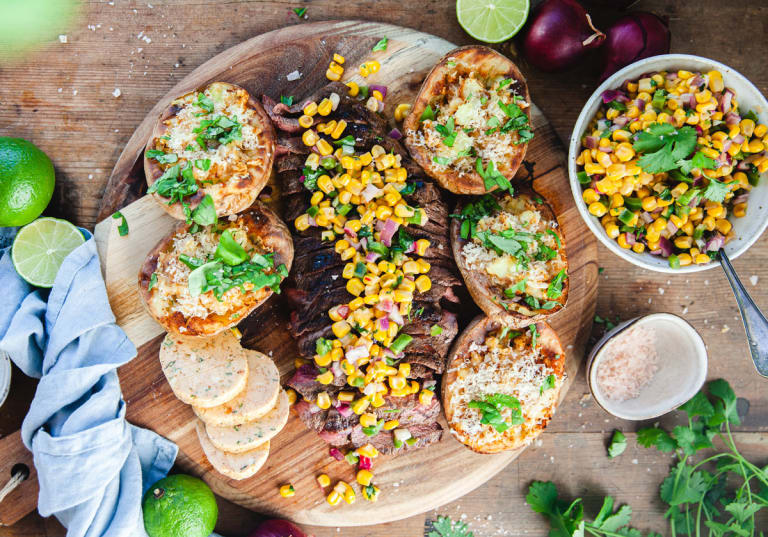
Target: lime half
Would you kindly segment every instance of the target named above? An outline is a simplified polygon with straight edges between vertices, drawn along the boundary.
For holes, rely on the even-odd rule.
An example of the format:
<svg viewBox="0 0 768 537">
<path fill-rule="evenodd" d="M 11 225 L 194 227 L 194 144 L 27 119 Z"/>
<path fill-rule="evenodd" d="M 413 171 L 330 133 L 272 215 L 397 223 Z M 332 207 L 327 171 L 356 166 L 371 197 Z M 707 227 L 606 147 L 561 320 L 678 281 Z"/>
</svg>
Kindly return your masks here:
<svg viewBox="0 0 768 537">
<path fill-rule="evenodd" d="M 57 273 L 67 255 L 86 241 L 83 234 L 72 224 L 64 220 L 50 217 L 44 217 L 36 220 L 22 228 L 16 236 L 11 249 L 11 257 L 17 272 L 24 280 L 33 285 L 47 288 L 52 287 Z"/>
<path fill-rule="evenodd" d="M 478 40 L 489 43 L 498 43 L 506 40 L 516 35 L 526 22 L 529 12 L 529 0 L 457 0 L 456 8 L 458 22 L 470 36 Z"/>
<path fill-rule="evenodd" d="M 175 474 L 162 479 L 151 486 L 144 495 L 142 502 L 144 526 L 149 537 L 208 537 L 214 529 L 218 516 L 218 509 L 215 498 L 210 488 L 200 479 L 182 474 Z"/>
</svg>

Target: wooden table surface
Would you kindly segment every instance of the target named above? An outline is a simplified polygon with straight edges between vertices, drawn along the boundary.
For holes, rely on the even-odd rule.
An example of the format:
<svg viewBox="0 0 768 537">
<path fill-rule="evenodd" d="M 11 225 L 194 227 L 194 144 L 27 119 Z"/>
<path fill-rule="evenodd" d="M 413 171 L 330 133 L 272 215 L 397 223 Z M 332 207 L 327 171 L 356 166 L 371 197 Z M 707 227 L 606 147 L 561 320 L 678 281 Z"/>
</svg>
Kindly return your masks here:
<svg viewBox="0 0 768 537">
<path fill-rule="evenodd" d="M 272 1 L 220 0 L 85 1 L 81 18 L 67 33 L 67 43 L 54 42 L 16 63 L 0 62 L 0 135 L 22 137 L 33 141 L 51 157 L 56 168 L 57 186 L 49 213 L 93 229 L 104 186 L 113 165 L 132 132 L 161 95 L 193 69 L 217 53 L 252 36 L 291 24 L 301 24 L 291 8 L 307 7 L 308 21 L 363 18 L 408 26 L 438 35 L 459 45 L 473 43 L 456 22 L 453 0 L 350 0 Z M 665 530 L 657 488 L 668 470 L 671 458 L 636 446 L 633 434 L 629 434 L 629 448 L 621 457 L 609 461 L 604 448 L 614 427 L 630 433 L 641 425 L 612 418 L 597 407 L 589 395 L 582 372 L 542 439 L 490 482 L 457 501 L 432 512 L 391 524 L 359 528 L 309 528 L 314 535 L 350 537 L 421 536 L 438 513 L 467 521 L 477 537 L 509 535 L 545 535 L 545 524 L 523 502 L 529 481 L 553 479 L 565 494 L 584 496 L 590 513 L 601 495 L 610 494 L 633 507 L 635 524 L 641 529 Z M 768 450 L 768 382 L 755 374 L 737 308 L 726 280 L 719 268 L 689 276 L 670 276 L 644 271 L 621 260 L 601 246 L 597 262 L 605 269 L 601 276 L 597 311 L 602 317 L 626 319 L 644 313 L 666 311 L 684 316 L 702 335 L 709 349 L 709 378 L 725 378 L 732 384 L 747 414 L 736 438 L 748 456 L 765 465 Z M 726 2 L 719 0 L 680 1 L 642 0 L 635 6 L 670 18 L 673 51 L 708 56 L 736 68 L 768 94 L 768 67 L 763 60 L 768 49 L 768 5 L 764 1 Z M 595 61 L 558 75 L 541 74 L 520 60 L 535 102 L 545 113 L 563 140 L 567 140 L 580 108 L 596 85 Z M 758 305 L 768 312 L 768 234 L 734 264 Z M 0 410 L 0 435 L 18 428 L 35 386 L 15 369 L 10 399 Z M 221 499 L 218 532 L 228 537 L 246 536 L 261 517 Z M 56 521 L 32 514 L 10 528 L 0 528 L 0 536 L 62 536 L 66 533 Z M 618 14 L 591 8 L 598 27 L 606 28 Z M 515 47 L 505 43 L 497 48 L 514 58 Z M 662 418 L 663 425 L 675 423 L 675 415 Z"/>
</svg>

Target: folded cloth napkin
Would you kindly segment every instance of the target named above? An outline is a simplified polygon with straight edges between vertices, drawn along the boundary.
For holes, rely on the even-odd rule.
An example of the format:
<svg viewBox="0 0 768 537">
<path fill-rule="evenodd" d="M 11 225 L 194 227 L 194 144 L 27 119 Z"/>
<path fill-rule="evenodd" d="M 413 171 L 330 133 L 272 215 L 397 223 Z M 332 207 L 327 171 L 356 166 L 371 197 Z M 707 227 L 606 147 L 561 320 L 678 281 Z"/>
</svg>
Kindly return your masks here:
<svg viewBox="0 0 768 537">
<path fill-rule="evenodd" d="M 40 378 L 36 393 L 22 427 L 23 442 L 32 452 L 40 486 L 38 510 L 42 516 L 54 515 L 68 528 L 67 537 L 110 537 L 145 536 L 141 510 L 141 499 L 145 490 L 169 471 L 177 454 L 176 445 L 152 432 L 131 425 L 125 419 L 126 406 L 122 398 L 116 369 L 136 356 L 136 349 L 116 322 L 108 302 L 94 239 L 85 231 L 87 241 L 66 258 L 50 291 L 33 288 L 18 276 L 13 267 L 9 246 L 16 228 L 0 229 L 0 288 L 4 297 L 0 302 L 0 350 L 8 353 L 15 364 L 28 375 Z"/>
</svg>

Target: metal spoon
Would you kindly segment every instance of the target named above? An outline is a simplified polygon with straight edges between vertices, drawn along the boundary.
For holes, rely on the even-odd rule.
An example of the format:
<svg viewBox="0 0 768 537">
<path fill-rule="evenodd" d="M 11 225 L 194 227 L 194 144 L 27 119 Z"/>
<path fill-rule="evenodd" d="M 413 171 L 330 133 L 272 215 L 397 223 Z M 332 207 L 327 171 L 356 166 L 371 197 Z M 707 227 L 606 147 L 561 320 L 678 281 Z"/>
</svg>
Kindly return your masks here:
<svg viewBox="0 0 768 537">
<path fill-rule="evenodd" d="M 734 293 L 741 315 L 745 329 L 749 348 L 756 369 L 761 376 L 768 377 L 768 320 L 758 308 L 739 279 L 723 249 L 719 249 L 719 260 Z"/>
</svg>

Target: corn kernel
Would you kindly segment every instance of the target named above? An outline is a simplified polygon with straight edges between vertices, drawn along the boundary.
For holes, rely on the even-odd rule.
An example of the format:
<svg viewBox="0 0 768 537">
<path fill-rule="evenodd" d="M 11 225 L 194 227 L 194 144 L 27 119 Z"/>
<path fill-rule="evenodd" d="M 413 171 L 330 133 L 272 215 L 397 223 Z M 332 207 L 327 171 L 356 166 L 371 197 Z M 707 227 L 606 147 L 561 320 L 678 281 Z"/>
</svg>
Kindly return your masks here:
<svg viewBox="0 0 768 537">
<path fill-rule="evenodd" d="M 340 120 L 330 134 L 332 138 L 337 139 L 342 135 L 347 126 L 347 122 L 344 120 Z"/>
<path fill-rule="evenodd" d="M 302 138 L 303 144 L 309 147 L 314 145 L 318 142 L 319 138 L 316 132 L 312 130 L 308 130 L 303 133 Z"/>
<path fill-rule="evenodd" d="M 328 475 L 324 474 L 321 474 L 317 476 L 316 480 L 319 485 L 321 488 L 325 488 L 329 486 L 330 484 L 330 479 Z"/>
<path fill-rule="evenodd" d="M 290 484 L 286 484 L 286 485 L 281 486 L 279 490 L 282 497 L 291 497 L 295 495 L 295 491 L 294 487 Z"/>
<path fill-rule="evenodd" d="M 364 486 L 368 486 L 371 482 L 373 475 L 369 470 L 359 470 L 356 476 L 357 483 Z"/>
<path fill-rule="evenodd" d="M 332 330 L 335 336 L 340 339 L 347 335 L 350 331 L 351 327 L 346 321 L 342 320 L 332 324 Z"/>
<path fill-rule="evenodd" d="M 593 216 L 601 217 L 606 214 L 608 210 L 605 205 L 600 202 L 593 202 L 588 206 L 588 210 L 590 214 L 595 215 Z"/>
<path fill-rule="evenodd" d="M 328 98 L 324 98 L 318 106 L 318 114 L 323 116 L 327 116 L 332 112 L 333 103 Z"/>
<path fill-rule="evenodd" d="M 431 279 L 425 275 L 421 275 L 415 279 L 415 284 L 416 288 L 420 293 L 424 293 L 430 290 L 432 285 Z"/>
<path fill-rule="evenodd" d="M 349 88 L 348 92 L 350 97 L 356 97 L 359 93 L 359 86 L 357 83 L 353 82 L 349 82 L 345 85 Z"/>
<path fill-rule="evenodd" d="M 289 387 L 286 391 L 287 397 L 288 395 L 289 405 L 293 406 L 292 405 L 297 401 L 297 393 L 294 389 L 290 388 Z"/>
<path fill-rule="evenodd" d="M 371 413 L 366 413 L 360 416 L 360 422 L 361 426 L 366 427 L 371 427 L 376 425 L 377 421 L 376 416 Z"/>
<path fill-rule="evenodd" d="M 369 406 L 370 402 L 368 398 L 360 398 L 352 403 L 351 408 L 355 414 L 361 415 L 367 408 Z"/>
<path fill-rule="evenodd" d="M 333 372 L 329 370 L 325 371 L 327 372 L 321 374 L 316 377 L 316 380 L 321 384 L 327 385 L 334 381 L 334 377 Z"/>
<path fill-rule="evenodd" d="M 331 404 L 330 398 L 327 392 L 320 392 L 317 396 L 317 398 L 315 403 L 319 408 L 324 409 L 328 409 Z"/>
<path fill-rule="evenodd" d="M 360 279 L 356 278 L 351 278 L 347 283 L 346 288 L 349 293 L 353 295 L 358 296 L 365 290 L 365 286 Z M 341 337 L 340 335 L 336 337 Z"/>
<path fill-rule="evenodd" d="M 694 262 L 697 264 L 706 264 L 710 262 L 711 261 L 710 257 L 706 254 L 702 253 L 699 253 L 695 258 Z"/>
<path fill-rule="evenodd" d="M 308 103 L 305 107 L 304 106 L 303 113 L 308 116 L 314 116 L 316 113 L 317 115 L 318 107 L 317 103 L 313 101 L 313 102 Z"/>
<path fill-rule="evenodd" d="M 726 219 L 717 219 L 715 225 L 716 228 L 721 234 L 726 235 L 731 231 L 732 226 L 731 222 Z"/>
<path fill-rule="evenodd" d="M 370 458 L 376 458 L 379 454 L 378 450 L 371 444 L 369 443 L 360 447 L 356 450 L 359 455 L 366 456 Z"/>
<path fill-rule="evenodd" d="M 294 225 L 298 231 L 303 231 L 309 228 L 310 224 L 309 221 L 309 217 L 307 214 L 303 214 L 296 218 Z"/>
<path fill-rule="evenodd" d="M 434 392 L 427 389 L 423 389 L 419 395 L 419 401 L 421 405 L 428 406 L 432 403 L 432 400 L 434 396 Z"/>
<path fill-rule="evenodd" d="M 326 499 L 327 503 L 331 505 L 331 506 L 335 506 L 339 504 L 342 498 L 342 497 L 339 493 L 335 491 L 331 491 L 327 497 Z"/>
</svg>

